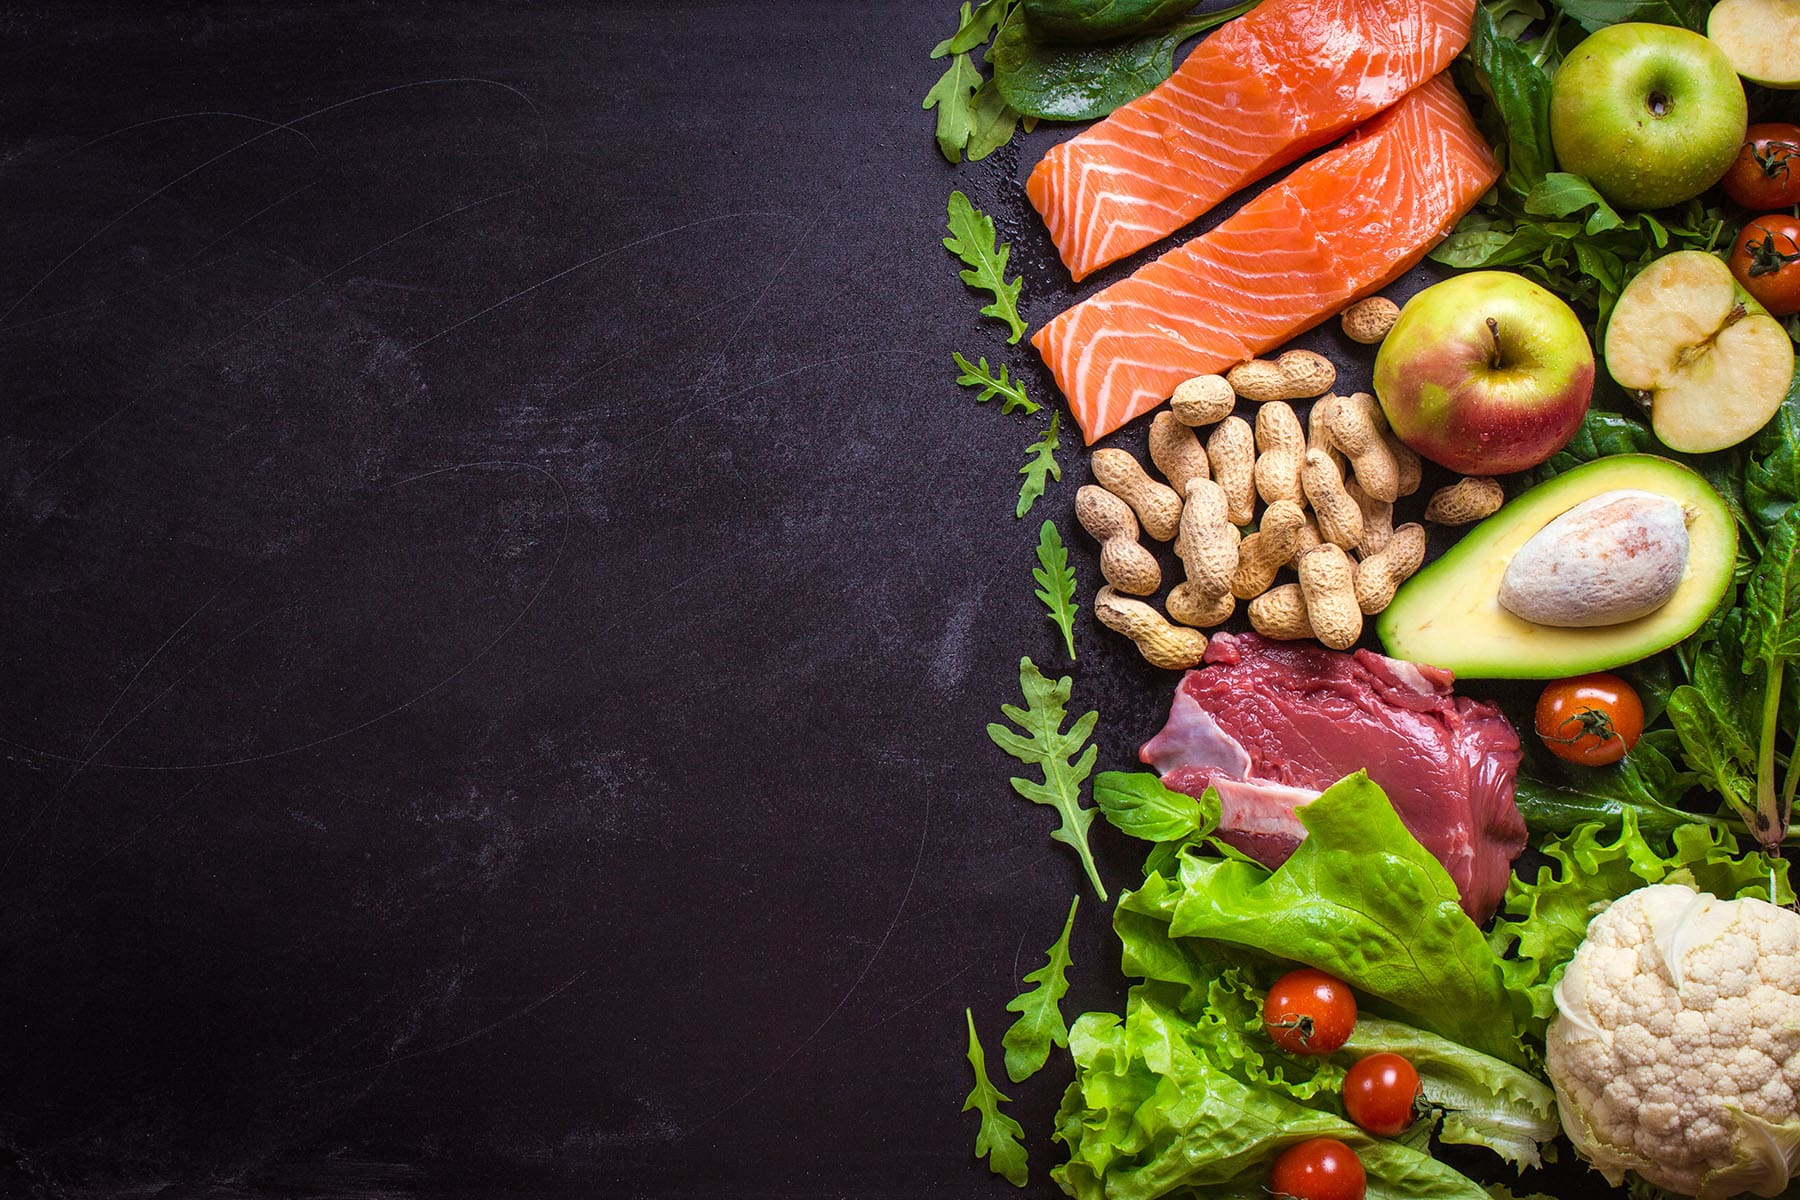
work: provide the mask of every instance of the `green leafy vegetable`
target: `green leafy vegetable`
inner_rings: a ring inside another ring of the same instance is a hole
[[[1061,480],[1061,467],[1054,456],[1060,447],[1059,434],[1059,413],[1052,411],[1050,425],[1027,449],[1027,460],[1017,473],[1025,477],[1020,487],[1014,518],[1023,518],[1044,491],[1047,479]],[[1059,618],[1058,623],[1068,632],[1067,623]],[[1075,658],[1071,639],[1070,646],[1070,658]]]
[[[1068,563],[1067,553],[1053,521],[1047,520],[1041,524],[1037,555],[1040,565],[1031,572],[1038,586],[1034,594],[1046,607],[1049,617],[1062,633],[1070,659],[1074,661],[1076,656],[1073,640],[1075,577]]]
[[[1212,859],[1183,855],[1176,886],[1158,890],[1152,881],[1120,900],[1120,906],[1167,922],[1171,936],[1229,943],[1245,951],[1305,963],[1335,974],[1426,1029],[1493,1056],[1520,1064],[1526,1060],[1498,963],[1478,926],[1461,910],[1459,892],[1442,865],[1411,836],[1378,787],[1361,772],[1334,785],[1298,813],[1309,835],[1274,873],[1247,859]]]
[[[1731,832],[1692,824],[1675,829],[1665,851],[1652,844],[1629,812],[1611,842],[1600,824],[1586,824],[1564,837],[1547,840],[1540,850],[1555,866],[1541,866],[1534,881],[1515,877],[1510,883],[1489,942],[1498,955],[1509,987],[1528,998],[1531,1030],[1540,1037],[1555,1006],[1552,991],[1586,933],[1590,920],[1619,896],[1643,886],[1662,882],[1685,883],[1723,898],[1755,895],[1779,903],[1791,903],[1793,895],[1784,858],[1741,851]]]
[[[1728,242],[1735,224],[1698,199],[1662,212],[1619,214],[1580,177],[1557,171],[1548,120],[1551,64],[1557,53],[1557,19],[1533,44],[1520,41],[1520,31],[1501,7],[1479,6],[1459,70],[1484,101],[1476,105],[1478,122],[1499,147],[1505,170],[1499,183],[1431,254],[1433,260],[1458,269],[1512,268],[1542,284],[1587,317],[1596,343],[1620,291],[1633,275],[1654,258],[1675,248],[1711,249]],[[1561,10],[1580,19],[1595,19],[1607,9],[1688,10],[1692,1],[1556,0]]]
[[[1072,42],[1094,42],[1165,27],[1194,7],[1193,0],[1020,0],[1023,14],[1037,32],[1051,39]]]
[[[1679,739],[1671,729],[1648,731],[1621,761],[1610,766],[1592,767],[1569,764],[1547,753],[1535,739],[1525,739],[1525,756],[1515,784],[1515,800],[1529,828],[1536,832],[1565,833],[1590,822],[1615,830],[1628,815],[1646,834],[1663,835],[1688,824],[1711,825],[1718,819],[1684,810],[1673,803],[1697,781],[1697,775],[1677,769],[1672,758],[1681,752]]]
[[[1167,788],[1154,773],[1108,771],[1095,776],[1094,801],[1106,820],[1128,836],[1157,843],[1185,841],[1210,834],[1217,825],[1219,814],[1219,799],[1209,788],[1203,801]]]
[[[1065,121],[1094,120],[1153,89],[1173,73],[1175,52],[1180,44],[1248,11],[1257,0],[1245,0],[1228,8],[1183,19],[1168,28],[1097,43],[1079,43],[1054,39],[1028,22],[1024,11],[1015,12],[1000,29],[988,54],[1000,93],[1011,107],[1026,116]]]
[[[1800,499],[1800,370],[1797,370],[1781,406],[1769,423],[1750,441],[1748,458],[1744,468],[1744,492],[1752,523],[1763,533],[1769,532]]]
[[[1344,1141],[1356,1152],[1369,1178],[1369,1196],[1429,1200],[1488,1200],[1488,1192],[1446,1164],[1403,1142],[1371,1137],[1335,1113],[1305,1105],[1283,1090],[1244,1082],[1224,1066],[1192,1032],[1194,1023],[1155,989],[1139,985],[1129,993],[1125,1015],[1086,1013],[1071,1027],[1070,1048],[1077,1072],[1058,1112],[1056,1138],[1069,1146],[1069,1160],[1052,1170],[1052,1177],[1076,1200],[1137,1200],[1168,1195],[1246,1198],[1265,1196],[1269,1163],[1282,1150],[1309,1137],[1326,1136]]]
[[[1011,379],[1007,366],[1000,364],[998,375],[993,374],[985,357],[979,358],[977,364],[972,364],[958,352],[953,352],[953,360],[962,372],[956,381],[962,386],[979,389],[976,399],[977,403],[985,403],[997,395],[1003,397],[1001,408],[1003,412],[1029,414],[1039,411],[1041,406],[1029,398],[1022,380]]]
[[[972,11],[970,4],[965,0],[961,5],[959,26],[955,34],[941,42],[931,52],[931,58],[937,59],[949,54],[963,54],[984,46],[1015,5],[1018,0],[982,0]]]
[[[1016,1120],[1000,1111],[999,1105],[1011,1101],[992,1084],[987,1072],[984,1051],[978,1038],[971,1011],[965,1008],[968,1031],[967,1058],[974,1074],[974,1085],[965,1100],[961,1111],[977,1110],[981,1116],[975,1143],[976,1157],[987,1157],[991,1171],[1019,1187],[1025,1186],[1028,1177],[1027,1154],[1021,1140],[1024,1131]]]
[[[958,256],[967,266],[959,275],[968,286],[993,293],[995,300],[981,309],[983,314],[1005,322],[1010,328],[1009,344],[1016,344],[1026,331],[1026,323],[1018,312],[1017,301],[1023,282],[1016,278],[1009,282],[1004,278],[1011,248],[1007,243],[999,243],[993,221],[974,207],[962,191],[952,191],[948,203],[948,228],[950,236],[944,239],[945,248]]]
[[[1069,940],[1079,898],[1073,897],[1061,934],[1048,951],[1046,965],[1024,976],[1025,982],[1033,985],[1007,1003],[1006,1010],[1020,1015],[1003,1037],[1006,1070],[1013,1083],[1023,1082],[1045,1065],[1052,1045],[1064,1047],[1068,1046],[1068,1029],[1059,1007],[1068,987],[1066,972],[1071,963]]]
[[[1010,782],[1016,793],[1029,800],[1055,808],[1062,816],[1062,823],[1050,836],[1075,849],[1099,898],[1108,898],[1086,838],[1096,810],[1081,807],[1081,788],[1091,773],[1098,748],[1087,744],[1098,718],[1096,710],[1077,718],[1067,731],[1061,731],[1073,682],[1067,675],[1052,685],[1027,656],[1020,663],[1020,685],[1028,706],[1002,705],[1002,713],[1024,732],[1023,736],[996,722],[986,726],[991,740],[1010,756],[1041,768],[1043,782],[1015,777]]]
[[[1590,33],[1613,23],[1640,22],[1680,26],[1701,33],[1705,32],[1706,16],[1711,5],[1700,0],[1552,0],[1555,5]]]
[[[973,100],[975,94],[984,82],[970,55],[963,53],[955,56],[950,65],[925,96],[921,107],[928,111],[936,109],[936,137],[941,153],[952,163],[959,162],[976,128],[977,118]]]

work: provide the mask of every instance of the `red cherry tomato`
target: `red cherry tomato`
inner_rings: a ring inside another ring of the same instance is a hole
[[[1733,201],[1747,208],[1759,211],[1783,208],[1800,202],[1800,126],[1787,123],[1761,123],[1749,127],[1738,156],[1722,180],[1724,189]]]
[[[1322,1055],[1333,1053],[1347,1041],[1355,1025],[1357,1008],[1353,993],[1344,982],[1322,971],[1303,967],[1285,974],[1271,987],[1264,1001],[1263,1026],[1270,1039],[1283,1049],[1295,1054]]]
[[[1366,1193],[1366,1173],[1356,1153],[1343,1142],[1329,1138],[1312,1138],[1289,1147],[1277,1157],[1271,1169],[1270,1185],[1274,1195],[1294,1200],[1363,1200]]]
[[[1421,1093],[1419,1076],[1410,1062],[1397,1053],[1378,1052],[1364,1057],[1348,1070],[1342,1088],[1342,1097],[1346,1113],[1355,1124],[1371,1133],[1388,1137],[1398,1136],[1411,1126],[1416,1116]]]
[[[1744,288],[1773,315],[1782,316],[1800,312],[1800,218],[1778,213],[1757,216],[1747,223],[1735,242],[1728,260],[1733,274]]]
[[[1611,673],[1597,673],[1552,682],[1541,693],[1535,712],[1536,732],[1547,748],[1560,759],[1581,765],[1596,766],[1617,762],[1636,744],[1643,730],[1644,714],[1638,695],[1626,681]]]

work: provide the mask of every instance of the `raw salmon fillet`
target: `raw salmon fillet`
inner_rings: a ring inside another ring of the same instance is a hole
[[[1030,175],[1026,190],[1076,281],[1189,223],[1241,187],[1339,136],[1445,69],[1468,41],[1476,0],[1267,0],[1249,13],[1217,30],[1197,47],[1167,81],[1046,154]]]
[[[1417,89],[1343,142],[1258,195],[1221,224],[1060,314],[1032,338],[1090,443],[1160,404],[1180,382],[1195,375],[1214,373],[1273,348],[1395,279],[1420,260],[1498,178],[1499,167],[1448,76],[1440,76]]]

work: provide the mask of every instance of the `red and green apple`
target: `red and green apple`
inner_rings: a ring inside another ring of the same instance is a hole
[[[1568,442],[1580,426],[1591,397],[1595,373],[1594,353],[1581,323],[1569,306],[1545,289],[1519,275],[1502,271],[1478,271],[1451,277],[1416,294],[1406,305],[1378,351],[1374,371],[1375,392],[1395,434],[1421,455],[1461,474],[1489,476],[1528,469],[1542,462]]]

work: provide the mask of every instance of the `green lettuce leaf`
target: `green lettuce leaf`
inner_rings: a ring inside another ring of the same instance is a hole
[[[1046,1064],[1052,1046],[1068,1046],[1068,1029],[1059,1005],[1068,988],[1066,973],[1072,961],[1068,943],[1079,900],[1078,894],[1072,900],[1061,934],[1048,951],[1046,965],[1024,976],[1025,982],[1033,985],[1007,1003],[1006,1009],[1020,1015],[1003,1037],[1006,1070],[1013,1083],[1023,1082]]]
[[[1666,882],[1685,883],[1723,898],[1755,896],[1786,905],[1794,900],[1785,859],[1743,850],[1729,830],[1695,824],[1675,828],[1667,842],[1653,846],[1632,814],[1627,812],[1617,835],[1608,841],[1603,826],[1591,823],[1543,844],[1542,852],[1554,864],[1540,867],[1535,881],[1514,877],[1502,902],[1501,915],[1488,937],[1509,988],[1526,998],[1530,1012],[1529,1028],[1540,1038],[1555,1007],[1552,991],[1586,933],[1590,920],[1620,896],[1647,885]]]
[[[1487,1200],[1488,1192],[1446,1164],[1404,1143],[1371,1137],[1336,1113],[1303,1105],[1283,1092],[1245,1084],[1190,1042],[1188,1022],[1145,989],[1132,989],[1123,1021],[1114,1014],[1087,1014],[1077,1020],[1069,1038],[1077,1073],[1059,1111],[1055,1137],[1069,1146],[1069,1160],[1052,1170],[1052,1176],[1075,1200],[1145,1200],[1175,1194],[1185,1197],[1265,1197],[1269,1162],[1285,1148],[1311,1137],[1335,1137],[1355,1149],[1368,1175],[1368,1196],[1419,1200]]]
[[[1285,864],[1272,872],[1248,860],[1181,857],[1178,884],[1165,910],[1171,935],[1227,942],[1251,954],[1271,955],[1331,972],[1424,1028],[1503,1060],[1521,1064],[1529,1059],[1518,1037],[1513,1006],[1496,958],[1481,931],[1461,909],[1458,890],[1440,863],[1406,830],[1382,791],[1360,772],[1332,786],[1299,813],[1309,833]]]

